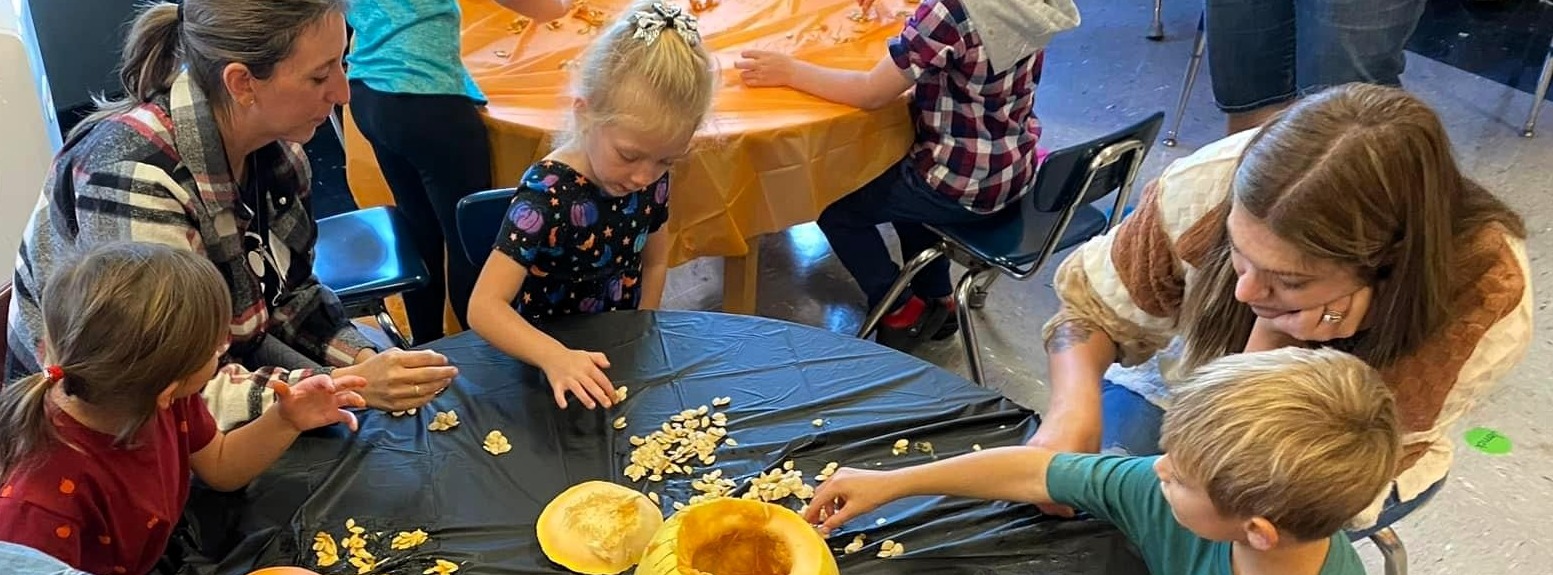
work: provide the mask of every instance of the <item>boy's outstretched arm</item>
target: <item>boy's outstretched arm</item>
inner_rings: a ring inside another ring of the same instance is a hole
[[[918,466],[889,471],[873,471],[842,469],[821,485],[805,514],[806,519],[828,533],[855,517],[899,498],[926,495],[945,495],[1036,504],[1051,502],[1047,489],[1047,470],[1055,452],[1029,445],[991,449]]]
[[[745,84],[752,87],[789,87],[831,101],[867,110],[879,109],[888,105],[912,87],[913,83],[889,56],[882,58],[871,71],[864,72],[830,68],[799,60],[787,54],[763,51],[744,51],[736,65]]]

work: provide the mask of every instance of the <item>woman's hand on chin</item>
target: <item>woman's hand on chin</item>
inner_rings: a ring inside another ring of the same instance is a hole
[[[1322,305],[1269,318],[1258,317],[1246,346],[1246,352],[1264,351],[1290,346],[1325,342],[1352,337],[1364,324],[1373,293],[1372,289],[1366,286],[1352,293]]]

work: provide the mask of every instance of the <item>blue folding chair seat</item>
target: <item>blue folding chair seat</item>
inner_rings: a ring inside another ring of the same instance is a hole
[[[351,317],[374,316],[385,332],[397,346],[408,348],[412,342],[402,334],[386,307],[385,298],[430,286],[430,275],[415,245],[403,215],[393,206],[379,206],[319,219],[314,270],[321,284],[330,288],[342,302]]]
[[[487,260],[493,247],[509,205],[516,192],[516,188],[502,188],[475,193],[462,198],[456,206],[455,213],[461,248],[473,263],[480,266]]]
[[[949,256],[967,267],[955,290],[960,331],[973,381],[985,385],[976,332],[970,311],[984,305],[987,290],[998,275],[1007,275],[1022,281],[1038,272],[1053,253],[1079,244],[1105,232],[1125,216],[1135,177],[1165,117],[1157,112],[1132,126],[1087,142],[1052,152],[1039,164],[1033,188],[997,216],[970,224],[929,226],[943,241],[908,261],[880,306],[872,310],[859,331],[859,338],[871,335],[888,309],[921,270],[938,257]],[[1115,192],[1115,201],[1104,210],[1092,204]]]

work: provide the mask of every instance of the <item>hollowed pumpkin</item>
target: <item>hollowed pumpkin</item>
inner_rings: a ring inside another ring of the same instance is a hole
[[[609,482],[593,481],[575,485],[552,500],[541,513],[536,526],[538,540],[544,553],[553,561],[572,571],[588,575],[612,575],[623,572],[638,563],[654,534],[664,523],[660,509],[641,493]]]
[[[835,559],[822,537],[797,513],[776,505],[752,500],[725,498],[695,504],[673,515],[654,536],[635,574],[646,575],[839,575]]]

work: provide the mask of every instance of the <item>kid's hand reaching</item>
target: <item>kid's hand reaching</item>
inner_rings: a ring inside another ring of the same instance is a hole
[[[350,407],[365,407],[366,401],[355,391],[366,388],[367,382],[363,377],[351,376],[332,377],[326,373],[306,378],[292,386],[278,380],[267,383],[276,395],[276,408],[281,418],[300,432],[338,423],[345,423],[351,431],[357,431],[358,423],[355,415],[343,408]]]
[[[872,471],[849,468],[842,468],[821,484],[804,514],[805,521],[813,525],[818,525],[820,532],[826,536],[852,519],[877,508],[898,498],[893,489],[900,484],[888,471]]]
[[[759,50],[749,50],[741,53],[741,59],[735,63],[735,67],[741,70],[741,79],[748,87],[785,87],[790,85],[797,62],[791,55]]]
[[[603,353],[565,349],[543,360],[540,365],[551,385],[557,405],[563,409],[567,408],[566,394],[571,393],[589,410],[601,405],[606,408],[612,407],[615,399],[615,389],[602,370],[610,367],[610,363]]]

